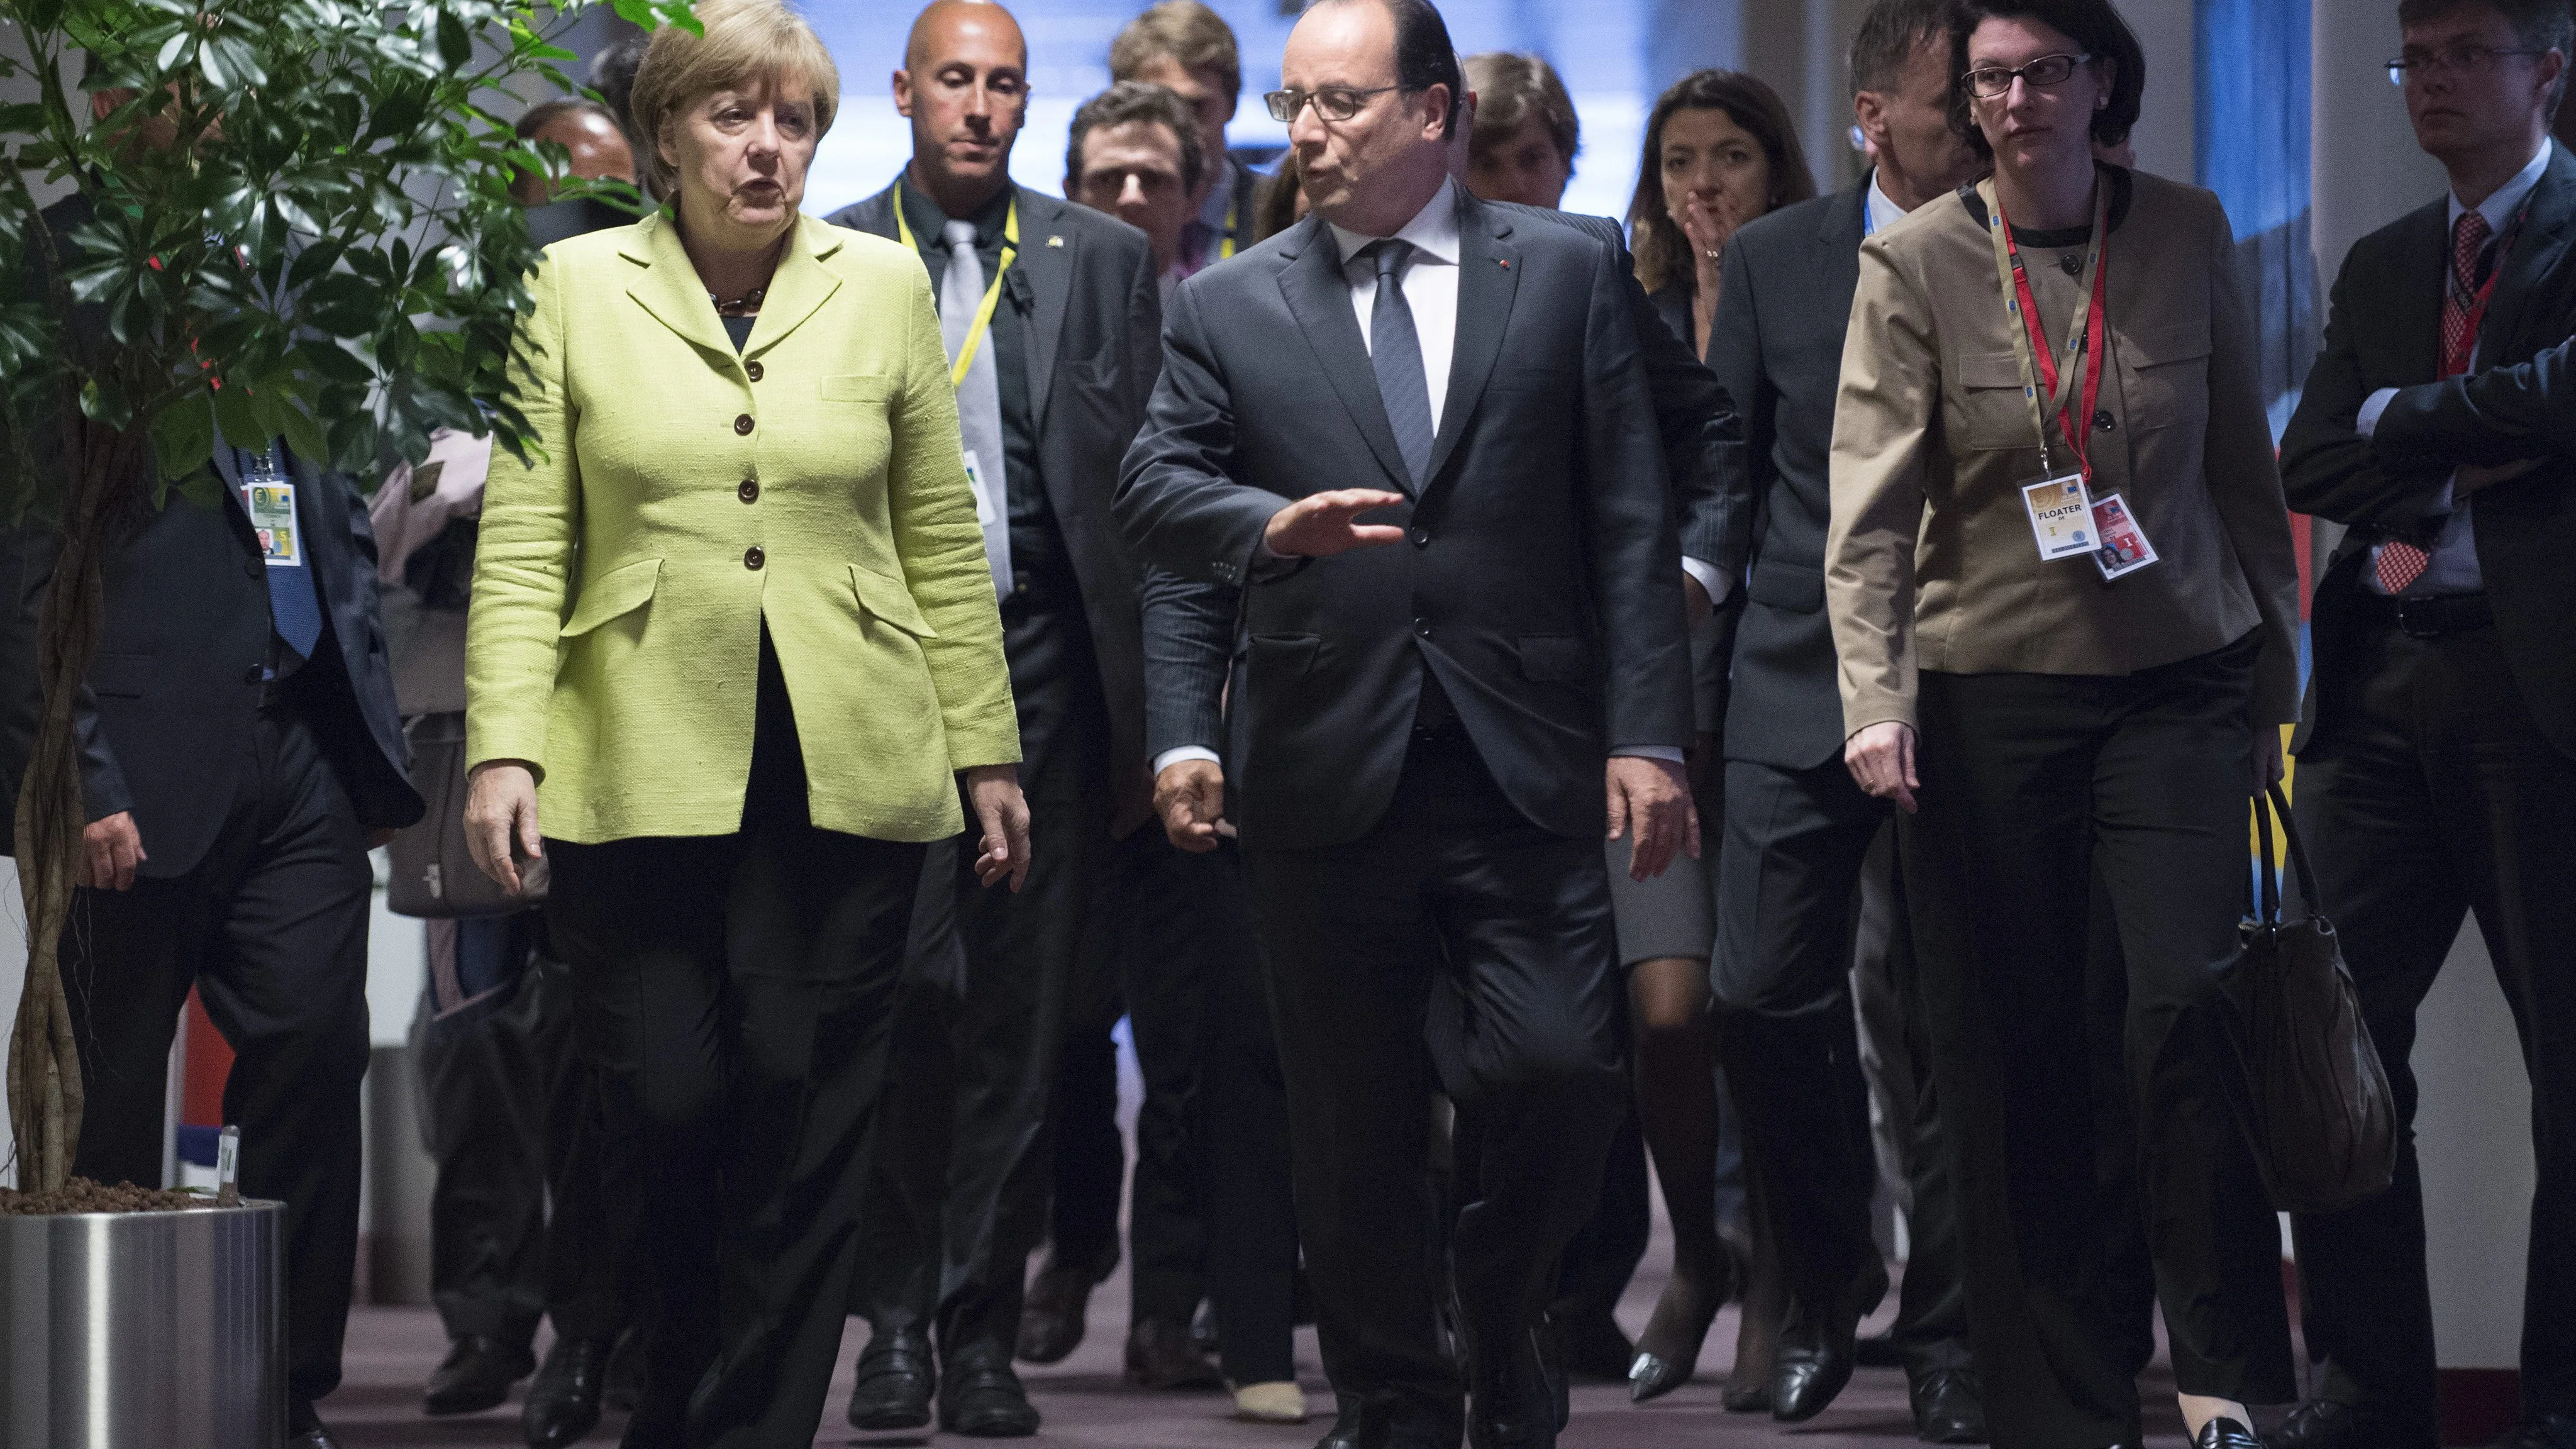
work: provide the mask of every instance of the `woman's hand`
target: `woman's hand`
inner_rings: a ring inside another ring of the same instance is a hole
[[[1846,765],[1863,792],[1875,798],[1889,799],[1908,814],[1917,812],[1915,792],[1921,788],[1916,768],[1916,733],[1913,727],[1900,721],[1883,721],[1868,726],[1851,736],[1846,743]]]
[[[979,881],[988,888],[1007,878],[1012,892],[1022,890],[1031,862],[1030,815],[1017,780],[1015,764],[975,767],[965,772],[968,791],[981,831],[975,868]]]
[[[2276,725],[2257,723],[2254,728],[2253,779],[2251,794],[2260,797],[2272,786],[2280,783],[2285,777],[2284,747],[2280,730]]]
[[[475,766],[469,775],[469,795],[464,814],[467,846],[477,866],[509,895],[518,896],[525,890],[516,855],[541,860],[543,853],[539,828],[536,783],[532,766],[520,760],[492,760]]]

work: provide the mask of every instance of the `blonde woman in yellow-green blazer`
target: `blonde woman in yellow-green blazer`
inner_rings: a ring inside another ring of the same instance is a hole
[[[611,1128],[639,1151],[639,1239],[662,1318],[628,1445],[806,1446],[816,1433],[853,1274],[860,1146],[881,1092],[888,1016],[926,849],[978,817],[977,868],[988,887],[1027,871],[1027,814],[1015,778],[1019,747],[996,600],[964,466],[949,370],[922,265],[903,248],[801,215],[806,168],[837,104],[837,76],[819,40],[779,0],[708,0],[696,9],[705,33],[658,32],[637,77],[633,108],[670,206],[640,222],[550,247],[517,343],[517,402],[538,435],[533,465],[495,468],[486,495],[468,632],[469,839],[484,869],[515,890],[533,856],[547,861],[549,943],[572,968],[578,1042],[605,1089]]]

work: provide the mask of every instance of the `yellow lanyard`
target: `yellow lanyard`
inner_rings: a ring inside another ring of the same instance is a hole
[[[1217,255],[1219,260],[1229,259],[1236,253],[1237,237],[1243,225],[1243,189],[1238,186],[1234,190],[1226,227],[1220,241]]]
[[[962,385],[998,307],[1003,281],[1015,258],[1019,239],[1015,196],[1007,211],[1001,261],[982,300],[965,341],[952,365],[952,389]],[[919,249],[906,219],[903,203],[904,184],[898,178],[894,206],[899,239],[906,248]]]

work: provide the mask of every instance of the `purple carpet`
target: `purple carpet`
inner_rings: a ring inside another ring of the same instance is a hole
[[[1305,1427],[1256,1426],[1230,1420],[1231,1398],[1221,1393],[1146,1393],[1121,1383],[1119,1350],[1127,1322],[1124,1272],[1094,1295],[1088,1337],[1072,1358],[1052,1367],[1021,1366],[1045,1425],[1030,1446],[1098,1446],[1113,1449],[1308,1449],[1329,1424],[1331,1402],[1309,1330],[1299,1333],[1299,1364],[1316,1417]],[[1624,1385],[1577,1384],[1565,1449],[1712,1449],[1777,1444],[1786,1449],[1892,1449],[1914,1443],[1902,1374],[1894,1369],[1863,1369],[1830,1410],[1810,1423],[1791,1427],[1722,1410],[1718,1397],[1731,1356],[1736,1311],[1730,1306],[1709,1338],[1697,1381],[1649,1405],[1630,1405]],[[346,1446],[519,1445],[517,1404],[477,1416],[432,1420],[420,1414],[421,1383],[446,1346],[437,1319],[428,1308],[359,1307],[350,1325],[345,1386],[322,1405],[326,1419]],[[900,1449],[940,1439],[953,1446],[979,1442],[929,1433],[864,1434],[848,1429],[841,1417],[865,1327],[853,1322],[818,1446]],[[2142,1385],[2155,1449],[2184,1444],[2162,1359]],[[1664,1274],[1668,1246],[1659,1221],[1657,1242],[1619,1314],[1631,1331],[1644,1325]],[[613,1415],[586,1443],[612,1446],[623,1422]],[[1871,1327],[1882,1327],[1893,1312],[1893,1294]]]

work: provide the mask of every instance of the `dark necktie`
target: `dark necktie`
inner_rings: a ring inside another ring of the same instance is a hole
[[[1401,271],[1415,249],[1409,242],[1387,238],[1372,243],[1361,252],[1374,261],[1377,285],[1371,316],[1371,357],[1385,412],[1415,487],[1424,485],[1435,437],[1426,374],[1414,319],[1400,285]]]
[[[2446,274],[2441,322],[2441,375],[2446,378],[2466,373],[2477,342],[2470,319],[2475,308],[2481,259],[2493,230],[2480,210],[2465,210],[2455,225],[2451,260]],[[2398,595],[2428,571],[2431,556],[2429,549],[2410,539],[2394,538],[2382,545],[2375,567],[2376,577],[2386,594]]]

